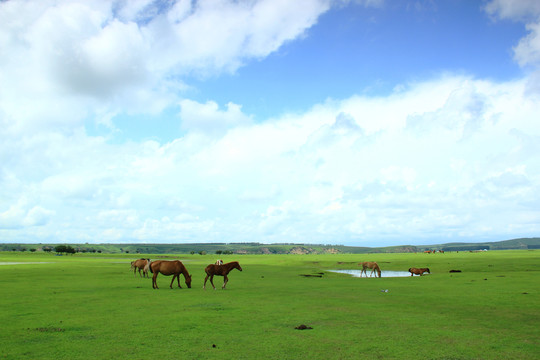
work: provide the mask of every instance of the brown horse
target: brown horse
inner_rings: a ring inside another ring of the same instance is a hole
[[[142,258],[131,262],[131,267],[134,271],[134,275],[136,275],[137,268],[141,277],[141,271],[142,269],[143,273],[142,277],[149,277],[148,272],[149,271],[145,268],[150,261],[150,259],[146,259]]]
[[[370,272],[370,277],[372,276],[374,271],[378,271],[377,272],[379,279],[381,276],[381,272],[380,268],[376,262],[363,262],[357,264],[362,266],[361,276],[359,277],[362,277],[362,273],[365,273],[367,278],[367,272],[366,270],[367,268],[372,269],[371,274]]]
[[[430,272],[429,268],[411,268],[408,270],[411,274],[412,277],[414,274],[422,276],[424,272],[425,273],[426,272],[430,274]]]
[[[171,280],[170,286],[171,290],[175,278],[177,279],[178,287],[181,288],[179,277],[180,274],[184,274],[185,282],[188,288],[191,288],[191,284],[192,276],[188,272],[186,268],[181,261],[177,260],[171,261],[162,260],[158,260],[150,263],[149,270],[153,273],[152,284],[153,288],[158,290],[157,282],[156,280],[159,273],[168,276],[173,275],[172,282]]]
[[[238,262],[234,261],[236,262],[231,262],[220,265],[212,264],[208,265],[205,269],[206,275],[203,286],[203,290],[209,277],[214,290],[216,289],[213,283],[213,279],[214,275],[224,276],[224,282],[222,288],[224,290],[228,281],[228,276],[227,278],[228,273],[234,269],[239,269],[237,270],[242,271],[242,269]]]

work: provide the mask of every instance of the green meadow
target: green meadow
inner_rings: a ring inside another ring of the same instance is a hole
[[[540,250],[517,250],[433,254],[230,255],[219,255],[225,261],[239,261],[244,271],[232,270],[226,290],[221,290],[223,277],[215,277],[216,290],[203,290],[204,267],[218,259],[217,255],[185,255],[79,254],[68,256],[40,253],[0,252],[0,323],[0,359],[211,359],[532,359],[540,357]],[[158,275],[159,290],[152,290],[151,279],[142,278],[130,271],[130,261],[140,257],[181,260],[193,276],[192,288],[188,290],[181,276],[182,289],[169,287],[171,277]],[[406,271],[410,267],[430,267],[432,274],[420,277],[358,278],[329,271],[339,269],[358,269],[357,262],[377,261],[383,270]],[[295,330],[302,323],[313,329]],[[462,273],[449,273],[454,268]]]

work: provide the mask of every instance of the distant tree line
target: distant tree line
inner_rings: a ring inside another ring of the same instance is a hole
[[[74,254],[79,252],[86,253],[88,252],[93,253],[101,253],[103,250],[98,250],[91,248],[78,247],[74,247],[69,245],[64,245],[50,246],[46,245],[41,247],[37,246],[27,248],[26,246],[9,244],[1,245],[0,243],[0,251],[19,251],[23,252],[28,251],[32,252],[41,251],[49,253],[53,251],[60,254]]]
[[[63,254],[61,253],[70,254],[74,254],[77,252],[76,249],[69,245],[59,245],[54,248],[56,253]]]

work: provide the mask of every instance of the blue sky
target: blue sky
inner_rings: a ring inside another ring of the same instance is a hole
[[[287,110],[302,111],[329,98],[345,98],[352,94],[387,95],[397,85],[432,77],[443,72],[460,72],[483,78],[506,80],[522,75],[522,70],[512,59],[512,47],[526,33],[522,24],[509,21],[494,22],[482,9],[480,1],[442,1],[435,4],[425,4],[421,9],[406,9],[413,3],[403,2],[394,2],[384,6],[367,8],[358,4],[335,8],[320,16],[317,23],[307,31],[305,38],[286,44],[280,49],[263,60],[251,62],[234,73],[198,82],[194,96],[200,101],[213,99],[221,103],[231,101],[244,105],[246,111],[264,119]]]
[[[537,236],[540,228],[540,121],[540,71],[540,5],[533,0],[452,1],[328,0],[174,1],[165,6],[160,1],[10,1],[0,4],[0,242],[236,242],[243,241],[317,243],[371,246],[493,240]]]

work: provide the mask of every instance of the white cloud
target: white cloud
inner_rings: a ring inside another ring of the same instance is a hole
[[[39,206],[36,206],[29,210],[24,220],[23,221],[23,225],[28,226],[42,226],[48,223],[53,215],[54,216],[55,212],[50,210],[45,209]]]
[[[264,57],[278,49],[283,43],[295,39],[316,22],[318,16],[329,9],[329,1],[321,0],[283,1],[264,0],[253,2],[207,1],[192,3],[190,9],[185,2],[178,3],[172,10],[166,22],[164,18],[157,18],[145,28],[145,35],[156,40],[156,50],[160,57],[154,57],[154,66],[167,69],[174,68],[181,73],[188,73],[194,71],[204,74],[220,71],[235,71],[246,59]],[[176,43],[177,47],[170,47],[170,43]]]
[[[220,110],[218,104],[212,101],[202,104],[198,103],[194,101],[185,99],[180,102],[181,109],[180,114],[183,129],[190,131],[198,131],[209,134],[217,134],[222,135],[226,130],[240,126],[245,126],[251,123],[250,117],[242,113],[241,106],[233,103],[228,103],[225,110]]]
[[[403,242],[408,239],[469,236],[479,238],[538,232],[538,189],[540,185],[539,137],[537,115],[540,111],[539,102],[525,92],[525,81],[496,83],[449,75],[426,82],[407,85],[405,89],[385,97],[356,96],[315,106],[304,114],[290,114],[260,123],[251,122],[238,106],[230,104],[223,111],[214,103],[183,102],[194,122],[183,137],[165,144],[151,141],[113,145],[84,133],[44,134],[10,140],[2,145],[2,158],[12,158],[2,165],[2,207],[0,213],[3,237],[32,236],[39,242],[47,238],[87,241],[258,241],[339,242],[370,240]],[[224,131],[208,134],[200,131],[215,120],[224,122]],[[200,117],[204,125],[194,123]]]
[[[525,21],[531,18],[540,15],[540,3],[535,0],[491,0],[485,5],[485,9],[488,14],[504,19],[510,19],[514,20]]]
[[[226,72],[233,72],[247,60],[266,56],[280,48],[284,43],[302,36],[330,6],[327,0],[278,1],[272,0],[241,2],[223,0],[167,3],[150,1],[72,1],[60,0],[26,1],[14,0],[0,3],[0,111],[2,124],[11,132],[37,131],[52,126],[65,130],[81,125],[85,119],[106,114],[155,114],[177,103],[181,93],[187,86],[178,77],[194,73],[210,75]]]
[[[18,229],[26,227],[43,226],[47,224],[55,214],[55,211],[46,209],[38,205],[32,206],[27,198],[23,197],[20,198],[6,210],[0,213],[0,230],[5,229]]]
[[[521,39],[518,45],[514,48],[516,61],[522,66],[530,65],[539,66],[540,64],[540,22],[536,23],[528,24],[526,29],[530,32],[525,38]]]
[[[540,94],[540,2],[533,0],[493,0],[487,4],[485,8],[488,13],[495,17],[503,19],[511,19],[517,21],[525,22],[528,33],[526,37],[522,38],[514,48],[514,58],[519,65],[526,68],[532,68],[532,73],[529,77],[529,82],[526,90],[532,93]]]

